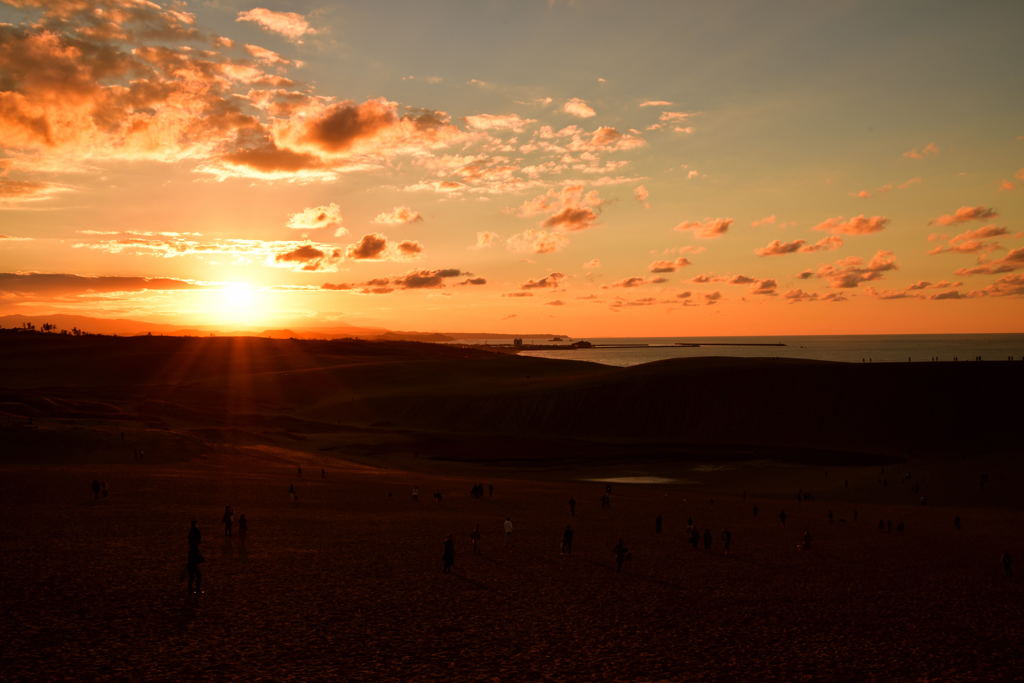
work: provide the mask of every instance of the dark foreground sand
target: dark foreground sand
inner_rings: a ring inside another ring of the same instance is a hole
[[[272,448],[159,464],[4,466],[0,470],[0,596],[0,677],[6,679],[105,678],[159,679],[524,680],[1013,680],[1024,666],[1024,581],[1004,578],[999,556],[1010,549],[1024,573],[1021,510],[987,505],[984,492],[959,508],[917,504],[904,466],[888,467],[882,488],[879,468],[791,469],[778,481],[818,491],[816,501],[723,494],[729,483],[744,485],[741,472],[683,485],[615,485],[611,510],[599,507],[603,485],[551,478],[531,480],[377,469]],[[187,598],[183,578],[188,522],[195,516],[204,532],[204,596]],[[224,541],[219,519],[226,502],[250,519],[249,542]],[[569,557],[558,552],[570,494],[578,500],[575,552]],[[699,528],[714,531],[713,551],[693,551],[683,537],[691,514]],[[440,572],[441,540],[456,533],[456,573]],[[616,575],[612,547],[620,536],[633,552],[624,572]],[[473,481],[493,481],[496,494],[478,501],[467,495]],[[94,503],[88,486],[93,477],[109,482],[111,497]],[[468,534],[478,522],[483,533],[481,554],[471,555]],[[879,518],[905,522],[904,534],[879,532]],[[500,529],[506,515],[516,524],[513,544],[505,547]],[[720,533],[727,526],[734,534],[733,554],[722,555]],[[805,528],[814,538],[810,552],[796,550]],[[977,479],[965,475],[955,486],[973,491]],[[655,535],[654,516],[665,516],[665,531]],[[292,504],[286,490],[294,482],[301,500]],[[409,498],[414,484],[422,490],[419,504]],[[776,518],[782,508],[790,515],[784,529]],[[446,494],[441,505],[431,501],[435,489]],[[963,530],[952,528],[956,514],[963,516]]]

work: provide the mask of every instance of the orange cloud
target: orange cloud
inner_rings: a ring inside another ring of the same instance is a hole
[[[526,290],[544,288],[555,288],[559,287],[566,276],[562,273],[558,272],[554,272],[542,278],[535,280],[532,279],[521,285],[519,289]]]
[[[978,265],[970,268],[960,268],[954,272],[959,275],[996,274],[1015,271],[1024,267],[1024,247],[1020,247],[1009,252],[1005,257],[991,261],[985,260],[979,260]]]
[[[383,235],[378,233],[374,233],[364,235],[359,242],[349,245],[346,249],[346,255],[349,259],[356,260],[372,260],[385,258],[385,252],[388,246],[387,238]]]
[[[308,271],[317,271],[333,269],[342,257],[340,249],[334,249],[329,251],[321,249],[311,244],[304,244],[288,251],[276,254],[274,259],[277,264],[294,267],[299,270]]]
[[[643,107],[657,107],[672,106],[674,102],[662,100],[648,100],[643,102],[638,106]]]
[[[1008,228],[994,225],[988,225],[973,230],[969,230],[958,234],[949,239],[946,245],[933,248],[928,253],[932,255],[949,252],[962,253],[973,253],[994,251],[1001,248],[999,243],[995,241],[985,241],[990,238],[1009,234]]]
[[[827,280],[833,289],[854,288],[863,282],[873,281],[882,278],[884,273],[898,268],[893,253],[888,251],[879,250],[869,262],[865,264],[862,258],[853,256],[838,260],[833,264],[822,265],[812,274]],[[801,279],[805,279],[805,274],[801,274]]]
[[[633,193],[635,199],[647,208],[650,208],[648,201],[650,195],[646,187],[642,185],[639,185],[634,188]]]
[[[569,244],[569,238],[559,231],[538,230],[530,228],[507,239],[507,247],[515,253],[524,253],[545,254],[557,252]]]
[[[423,221],[422,215],[418,212],[406,206],[396,206],[391,211],[378,214],[373,220],[373,223],[389,225],[399,225]]]
[[[358,290],[364,294],[386,294],[396,290],[421,289],[435,289],[445,287],[447,279],[464,276],[469,276],[473,274],[454,268],[412,271],[403,275],[380,278],[376,278],[359,283],[324,283],[321,288],[327,290]],[[479,285],[486,284],[486,279],[469,277],[458,285]]]
[[[327,205],[309,208],[291,215],[287,223],[288,228],[305,230],[331,228],[336,229],[335,235],[341,235],[347,232],[342,226],[343,221],[340,212],[340,207],[334,202]]]
[[[993,297],[1012,296],[1024,296],[1024,275],[1006,275],[998,279],[993,283],[979,290],[970,291],[969,296],[974,297],[989,296]]]
[[[754,253],[762,257],[788,254],[797,252],[807,253],[826,250],[831,251],[840,248],[844,244],[842,238],[836,235],[830,235],[813,244],[807,244],[805,240],[801,239],[783,243],[779,240],[774,240],[764,247],[755,249]]]
[[[923,147],[918,149],[912,149],[907,151],[902,154],[903,158],[914,159],[922,159],[928,157],[939,155],[940,149],[934,142],[930,142]]]
[[[565,102],[563,106],[563,111],[573,116],[580,118],[588,118],[596,116],[596,111],[585,101],[579,98],[574,97]]]
[[[751,293],[755,295],[764,295],[775,296],[777,293],[777,282],[773,279],[764,279],[756,282],[750,289]]]
[[[880,231],[886,227],[889,219],[882,216],[867,217],[863,215],[858,215],[848,220],[842,217],[829,218],[815,226],[814,230],[830,232],[834,234],[842,234],[855,235],[868,234]]]
[[[692,230],[697,238],[702,239],[710,239],[720,237],[726,233],[733,222],[733,218],[709,218],[702,221],[685,221],[678,224],[673,229],[677,231],[688,231]]]
[[[294,12],[283,12],[273,11],[266,8],[258,7],[247,11],[239,12],[236,18],[236,22],[255,22],[265,30],[280,34],[293,41],[298,42],[304,36],[318,33],[302,15]]]
[[[516,114],[479,114],[464,117],[467,125],[476,130],[487,131],[501,131],[510,130],[519,133],[523,132],[526,126],[535,123],[535,119],[522,118]]]
[[[476,243],[470,248],[479,250],[492,247],[499,236],[497,233],[489,231],[476,232]]]
[[[691,265],[691,263],[686,257],[679,257],[674,260],[659,260],[652,262],[649,266],[649,272],[656,273],[667,273],[674,272],[679,268]]]
[[[606,285],[602,288],[629,288],[651,284],[661,284],[669,281],[663,277],[652,277],[652,278],[636,276],[632,276],[617,281],[609,285]]]
[[[945,226],[966,222],[973,220],[983,220],[998,217],[998,213],[994,209],[981,206],[961,206],[954,213],[942,215],[930,222],[933,224]]]

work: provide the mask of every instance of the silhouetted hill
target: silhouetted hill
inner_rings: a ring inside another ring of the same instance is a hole
[[[564,441],[560,454],[586,458],[591,444],[612,453],[643,451],[665,457],[704,448],[754,456],[764,452],[803,460],[813,451],[900,455],[909,452],[982,452],[1016,448],[1016,405],[996,399],[1003,385],[1016,386],[1024,376],[1024,362],[852,364],[786,359],[713,358],[677,359],[621,369],[573,360],[527,358],[456,346],[403,342],[274,340],[248,337],[72,337],[38,334],[2,334],[0,340],[0,410],[10,416],[69,419],[84,412],[111,420],[141,420],[154,428],[184,431],[212,442],[281,437],[301,440],[343,429],[375,430],[389,434],[419,435],[434,445],[416,449],[453,457],[538,458],[544,454],[525,443]],[[955,407],[984,395],[984,415],[956,417]],[[486,436],[491,444],[485,451],[465,445]]]

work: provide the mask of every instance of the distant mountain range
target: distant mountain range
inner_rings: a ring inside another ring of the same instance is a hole
[[[38,330],[44,323],[54,324],[57,329],[70,331],[76,328],[86,333],[111,335],[132,336],[149,334],[171,336],[253,336],[277,338],[324,339],[347,337],[371,339],[434,342],[446,342],[458,339],[500,340],[516,337],[551,337],[556,335],[547,334],[521,334],[460,332],[452,333],[408,331],[394,331],[381,328],[336,324],[322,328],[243,330],[220,330],[211,326],[184,326],[127,319],[112,319],[66,314],[38,315],[16,315],[0,316],[0,328],[17,328],[31,322]]]

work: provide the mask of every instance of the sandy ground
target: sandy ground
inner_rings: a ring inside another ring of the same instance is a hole
[[[920,506],[912,487],[924,476],[905,467],[831,469],[789,468],[751,478],[741,469],[694,473],[693,484],[614,486],[611,509],[600,508],[604,484],[572,481],[569,470],[528,479],[491,469],[460,476],[457,464],[430,473],[368,467],[271,448],[180,462],[92,465],[0,466],[0,543],[5,561],[0,566],[0,677],[7,679],[104,678],[162,679],[525,680],[1013,680],[1024,666],[1024,515],[1018,506],[990,505],[974,474],[947,475],[946,489],[961,491],[956,508],[937,500]],[[189,599],[183,582],[187,527],[194,517],[204,532],[204,595]],[[219,520],[226,502],[250,520],[249,540],[225,539]],[[692,516],[699,530],[713,529],[713,550],[693,550],[685,540],[686,519]],[[456,572],[441,573],[441,541],[449,532],[456,535]],[[621,574],[616,573],[612,547],[621,536],[633,555]],[[576,529],[574,552],[561,555],[558,541],[567,522]],[[94,477],[108,481],[110,497],[94,503],[88,484]],[[999,557],[1008,550],[1016,556],[1018,578],[1005,579]],[[473,481],[494,483],[495,494],[476,501],[468,495]],[[479,556],[470,551],[469,533],[477,523],[483,535]],[[722,554],[721,529],[733,532],[733,552]],[[773,482],[768,489],[742,496],[749,481]],[[506,515],[516,526],[510,545],[501,538]],[[796,489],[815,490],[815,501],[796,502]],[[988,490],[1005,497],[1007,485],[994,476]],[[806,529],[812,536],[811,551],[796,550]],[[566,502],[571,494],[578,501],[577,516],[570,519]],[[893,532],[878,531],[878,520],[893,520]],[[657,514],[665,516],[664,533],[653,530]],[[287,494],[289,483],[299,491],[297,504]],[[952,528],[955,514],[963,517],[962,531]],[[783,508],[789,515],[784,528],[776,517]],[[445,492],[440,505],[431,499],[435,489]],[[414,485],[422,491],[418,503],[409,496]],[[928,490],[941,490],[932,471]]]

